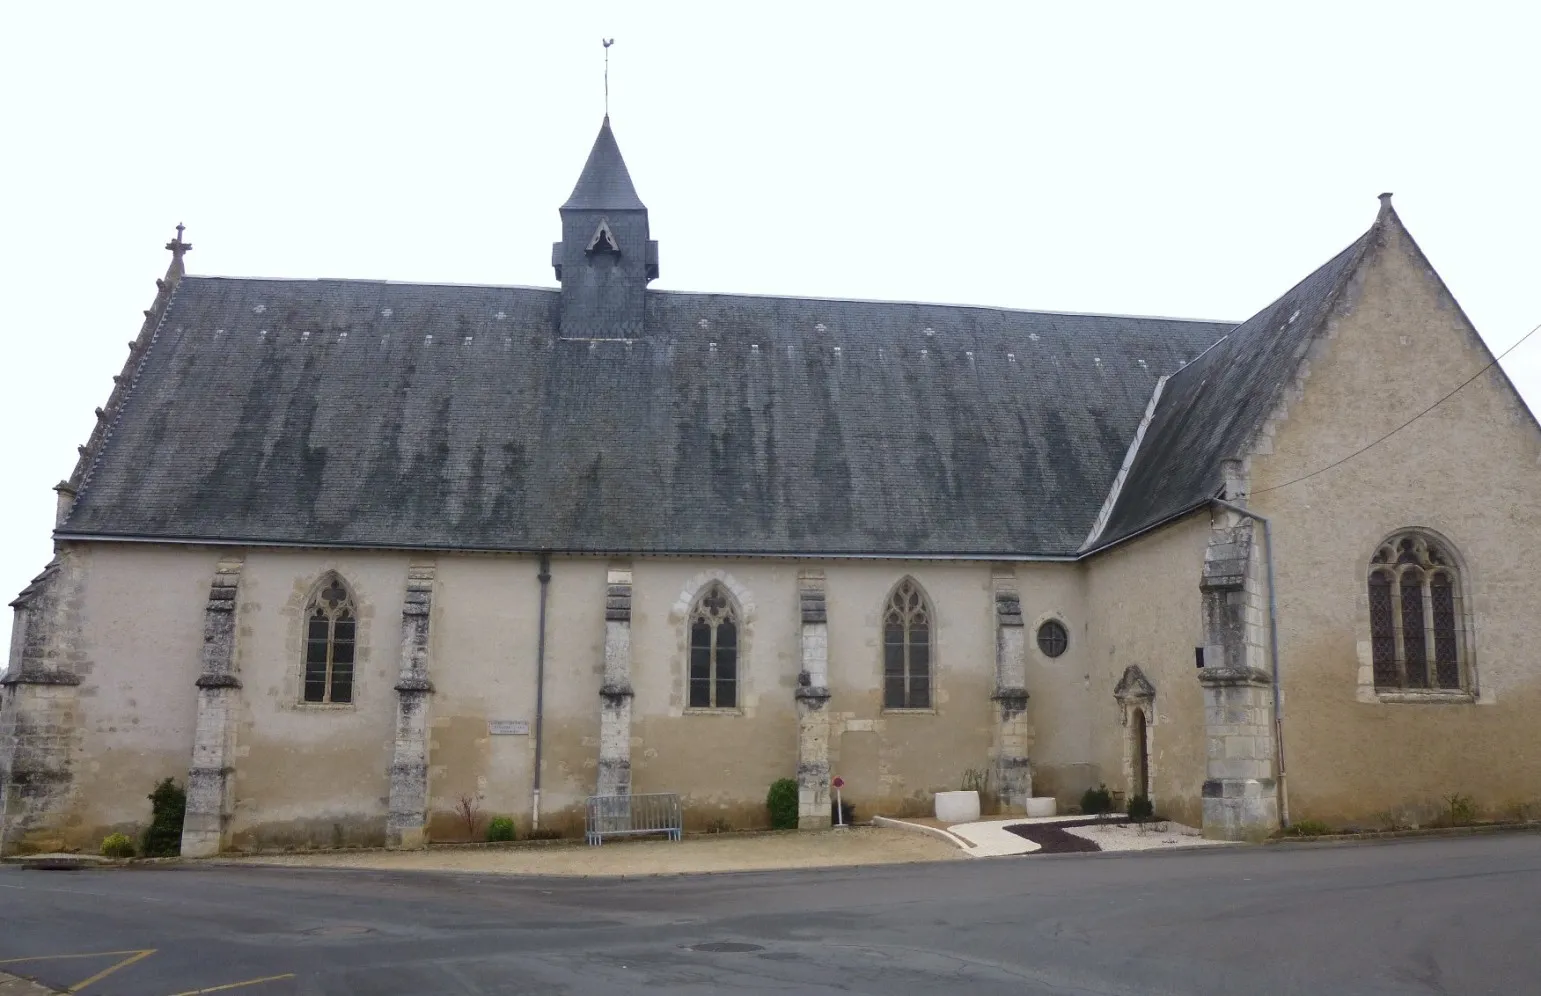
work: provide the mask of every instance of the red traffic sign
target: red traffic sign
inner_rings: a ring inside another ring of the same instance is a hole
[[[838,789],[843,787],[844,783],[843,779],[837,776],[833,779],[832,784],[833,787]]]

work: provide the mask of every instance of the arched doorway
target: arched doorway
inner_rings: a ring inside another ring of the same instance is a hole
[[[1146,717],[1143,708],[1136,708],[1132,713],[1129,725],[1131,741],[1131,756],[1132,796],[1149,797],[1149,764]]]

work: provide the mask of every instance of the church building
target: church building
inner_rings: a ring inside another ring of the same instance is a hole
[[[561,215],[554,288],[213,277],[190,274],[180,225],[166,274],[71,475],[59,484],[54,557],[17,599],[8,667],[0,681],[0,850],[94,849],[105,834],[144,827],[151,787],[170,776],[187,787],[183,854],[340,844],[415,847],[461,835],[459,807],[575,833],[591,795],[678,792],[689,828],[764,826],[771,782],[796,778],[803,828],[829,826],[834,777],[860,818],[930,812],[933,794],[983,780],[1005,813],[1048,795],[1065,811],[1098,784],[1221,839],[1259,839],[1304,818],[1336,825],[1428,822],[1454,793],[1495,816],[1541,800],[1534,602],[1541,571],[1526,542],[1541,526],[1541,430],[1384,195],[1366,232],[1241,325],[1206,321],[652,290],[662,258],[607,117]]]

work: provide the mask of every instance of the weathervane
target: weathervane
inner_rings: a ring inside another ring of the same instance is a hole
[[[615,43],[613,38],[608,39],[602,39],[605,59],[604,76],[605,116],[608,119],[608,100],[609,96],[608,83],[608,74],[609,56],[608,49]]]

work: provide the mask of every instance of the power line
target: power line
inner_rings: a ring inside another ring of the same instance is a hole
[[[1357,450],[1322,468],[1284,483],[1248,493],[1250,497],[1280,490],[1320,475],[1335,468],[1364,453],[1404,429],[1448,400],[1465,387],[1491,369],[1538,331],[1541,331],[1541,325],[1537,325],[1504,351],[1455,388],[1403,423]]]

